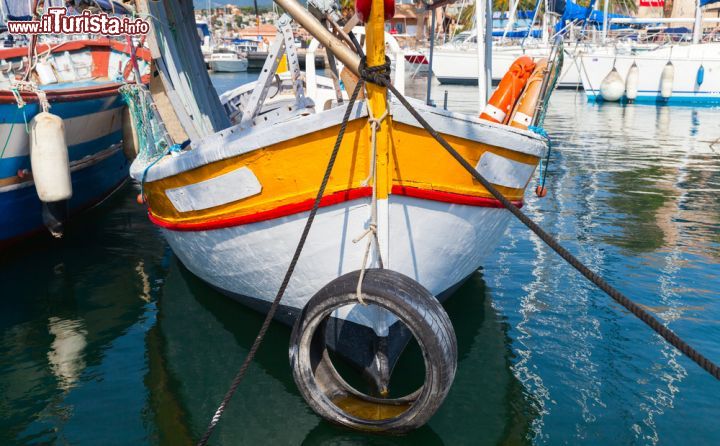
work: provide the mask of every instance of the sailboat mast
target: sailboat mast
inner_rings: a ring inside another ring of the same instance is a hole
[[[695,15],[695,19],[693,33],[693,44],[698,44],[702,37],[702,13],[701,4],[700,0],[696,1]]]
[[[605,44],[607,40],[608,30],[609,26],[608,22],[609,8],[609,0],[604,0],[603,15],[602,41],[603,44]]]
[[[485,30],[486,26],[486,0],[476,0],[475,7],[476,38],[477,42],[478,74],[478,92],[479,112],[483,110],[487,101],[487,93],[488,95],[486,72],[487,61],[486,54],[486,46],[490,43],[485,41],[486,34]]]

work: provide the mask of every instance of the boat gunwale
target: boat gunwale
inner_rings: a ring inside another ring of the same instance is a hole
[[[119,94],[118,89],[124,84],[108,80],[108,82],[100,85],[75,88],[51,89],[43,90],[49,102],[68,102],[80,100],[105,98]],[[17,101],[12,91],[4,89],[0,89],[0,105],[13,104],[17,104]],[[39,101],[36,93],[24,91],[20,93],[23,100],[28,103],[35,103]]]
[[[125,84],[105,77],[100,80],[98,85],[73,88],[62,88],[58,89],[48,88],[43,90],[49,102],[69,102],[81,100],[103,98],[119,94],[118,89]],[[106,38],[100,39],[88,39],[67,41],[54,46],[47,44],[40,44],[37,48],[37,53],[48,52],[54,54],[69,51],[77,51],[86,49],[92,52],[94,48],[102,50],[107,49],[128,55],[130,55],[130,50],[126,44]],[[27,56],[27,47],[21,47],[0,49],[0,61],[18,58]],[[12,90],[0,88],[0,105],[9,104],[17,104],[17,100]],[[22,91],[18,93],[26,103],[38,103],[37,93]],[[151,55],[149,50],[145,48],[136,48],[136,57],[147,62],[151,61]],[[143,75],[141,81],[145,84],[149,83],[150,75]]]
[[[36,51],[38,54],[50,51],[50,53],[57,53],[67,51],[74,51],[92,47],[107,48],[129,55],[130,51],[126,44],[118,41],[107,38],[101,38],[99,39],[92,39],[72,40],[60,43],[56,46],[44,43],[38,45]],[[26,45],[12,48],[0,48],[0,60],[3,60],[27,56],[28,51]],[[141,59],[148,61],[151,59],[151,54],[149,49],[145,48],[136,48],[136,56]]]
[[[148,208],[148,217],[153,224],[168,230],[179,232],[192,232],[225,229],[250,224],[270,221],[299,214],[310,211],[316,199],[313,198],[250,214],[234,215],[225,215],[211,220],[180,222],[167,220],[153,213],[152,209]],[[503,208],[502,203],[497,199],[400,185],[393,185],[390,196],[401,196],[423,200],[440,202],[473,207],[492,208]],[[372,194],[372,187],[364,186],[335,192],[322,197],[318,207],[322,208],[357,200],[369,198]],[[519,208],[523,207],[523,200],[512,200],[513,205]]]
[[[289,140],[341,124],[346,110],[346,106],[342,105],[307,115],[298,116],[281,122],[241,129],[239,124],[207,136],[191,143],[189,149],[172,155],[167,155],[146,172],[144,166],[131,166],[131,176],[137,180],[144,178],[144,182],[153,182],[167,178],[217,162],[253,152],[281,142]],[[430,107],[413,100],[413,106],[438,128],[438,132],[480,143],[497,147],[540,158],[547,152],[547,139],[533,132],[487,121],[470,115]],[[390,100],[390,108],[392,119],[402,124],[420,127],[419,123],[395,101]],[[351,112],[350,122],[367,117],[365,101],[358,101]],[[474,130],[472,135],[464,134],[456,127],[454,133],[451,125],[438,118],[445,118]],[[512,139],[512,144],[503,141],[509,134]]]

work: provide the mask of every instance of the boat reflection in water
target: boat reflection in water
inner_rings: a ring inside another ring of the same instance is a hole
[[[54,316],[49,318],[48,332],[56,338],[51,345],[51,349],[48,353],[48,361],[54,374],[57,378],[58,382],[58,387],[63,390],[69,390],[79,378],[86,365],[84,359],[84,350],[87,345],[87,332],[84,328],[84,324],[81,319],[73,320],[62,319]]]
[[[286,326],[277,323],[272,326],[242,385],[242,389],[229,407],[227,420],[219,424],[215,439],[218,444],[334,444],[372,440],[374,444],[458,444],[470,438],[477,444],[521,444],[528,441],[530,426],[536,414],[511,371],[512,355],[506,331],[508,326],[495,311],[481,274],[477,273],[444,304],[458,334],[459,365],[455,383],[447,401],[426,426],[403,437],[380,437],[349,431],[324,422],[308,408],[295,386],[286,356],[290,331]],[[177,262],[173,262],[158,307],[157,325],[147,333],[149,368],[146,378],[150,404],[159,442],[163,444],[189,444],[201,435],[234,374],[246,355],[262,322],[262,315],[225,298],[202,282]],[[412,380],[413,357],[402,357],[393,377]]]
[[[143,419],[145,393],[142,381],[145,365],[144,331],[154,322],[154,295],[162,281],[163,244],[153,238],[149,223],[138,209],[132,188],[126,187],[119,195],[69,228],[64,239],[50,244],[37,239],[2,251],[0,258],[0,370],[0,444],[95,444],[117,438],[123,444],[143,444],[148,434]]]

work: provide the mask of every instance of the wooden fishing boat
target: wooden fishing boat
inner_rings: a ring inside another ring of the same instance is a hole
[[[320,107],[308,96],[292,41],[288,16],[280,20],[279,34],[252,94],[236,100],[230,92],[219,106],[224,116],[213,121],[218,111],[195,104],[185,110],[162,105],[182,96],[183,78],[172,72],[163,73],[162,67],[179,63],[167,55],[173,52],[190,63],[184,70],[201,73],[201,56],[173,50],[168,30],[155,26],[155,38],[171,51],[153,50],[167,96],[138,91],[135,111],[152,110],[152,116],[140,117],[139,135],[148,135],[148,154],[141,153],[130,172],[141,184],[150,219],[158,226],[180,260],[193,273],[219,291],[266,313],[280,290],[285,290],[274,318],[295,326],[290,355],[296,381],[311,407],[330,420],[355,428],[399,432],[424,424],[441,403],[453,379],[457,352],[451,323],[438,303],[477,270],[501,238],[511,214],[431,137],[415,117],[381,86],[368,82],[357,102],[340,99]],[[521,207],[525,190],[547,146],[547,139],[529,130],[440,109],[412,100],[415,110],[509,200]],[[420,390],[401,398],[377,398],[349,388],[327,364],[327,347],[366,373],[380,396],[388,396],[388,383],[395,362],[413,336],[425,354],[426,382]],[[351,47],[329,31],[296,2],[282,0],[277,2],[346,65],[345,84],[350,92],[360,59]],[[367,66],[382,66],[386,59],[383,35],[383,2],[374,0],[366,28]],[[283,53],[287,56],[295,102],[265,106]],[[185,4],[171,0],[150,3],[153,16],[180,16]],[[290,261],[311,214],[314,218],[298,262]],[[511,111],[529,73],[502,106]],[[316,198],[330,158],[335,157],[321,199]],[[524,111],[531,115],[544,109],[549,89],[544,88],[537,107]],[[317,327],[323,327],[323,350],[315,350]],[[294,269],[288,283],[282,284],[289,267]],[[204,129],[197,123],[197,115],[205,118]],[[171,22],[166,26],[177,28],[184,24]],[[197,80],[193,91],[203,91]],[[510,123],[510,113],[499,121]],[[184,122],[183,131],[171,130]],[[345,134],[335,149],[339,133]]]
[[[0,49],[0,161],[0,245],[43,231],[47,224],[55,234],[60,234],[63,221],[105,199],[127,179],[129,162],[123,151],[123,117],[124,103],[118,90],[126,81],[135,81],[131,66],[131,51],[127,44],[109,39],[67,41],[55,45],[41,44],[36,47],[36,62],[28,77],[28,47]],[[54,121],[57,138],[38,134],[33,120],[43,113],[57,117]],[[32,139],[57,144],[56,153],[65,154],[65,160],[30,151]],[[38,191],[37,180],[49,182],[48,188],[70,192],[58,200],[46,201]],[[147,74],[149,69],[147,50],[138,49],[137,58],[140,72]],[[57,186],[57,178],[67,179]]]

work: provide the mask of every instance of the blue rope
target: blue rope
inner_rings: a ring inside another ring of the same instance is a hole
[[[15,124],[15,120],[17,117],[18,112],[22,111],[24,120],[26,133],[30,134],[29,131],[26,114],[25,105],[18,105],[18,106],[13,117],[13,121],[7,137],[1,152],[0,153],[0,159],[4,156],[14,129]],[[17,92],[17,89],[12,89],[12,90]]]
[[[533,132],[547,139],[548,141],[548,147],[547,156],[544,164],[542,158],[540,159],[539,168],[539,177],[541,178],[541,182],[540,187],[544,187],[545,185],[549,164],[549,160],[552,146],[549,136],[544,128],[540,126],[529,126],[528,129]]]
[[[549,136],[548,134],[544,128],[540,126],[529,126],[528,129],[533,132],[549,140]]]

